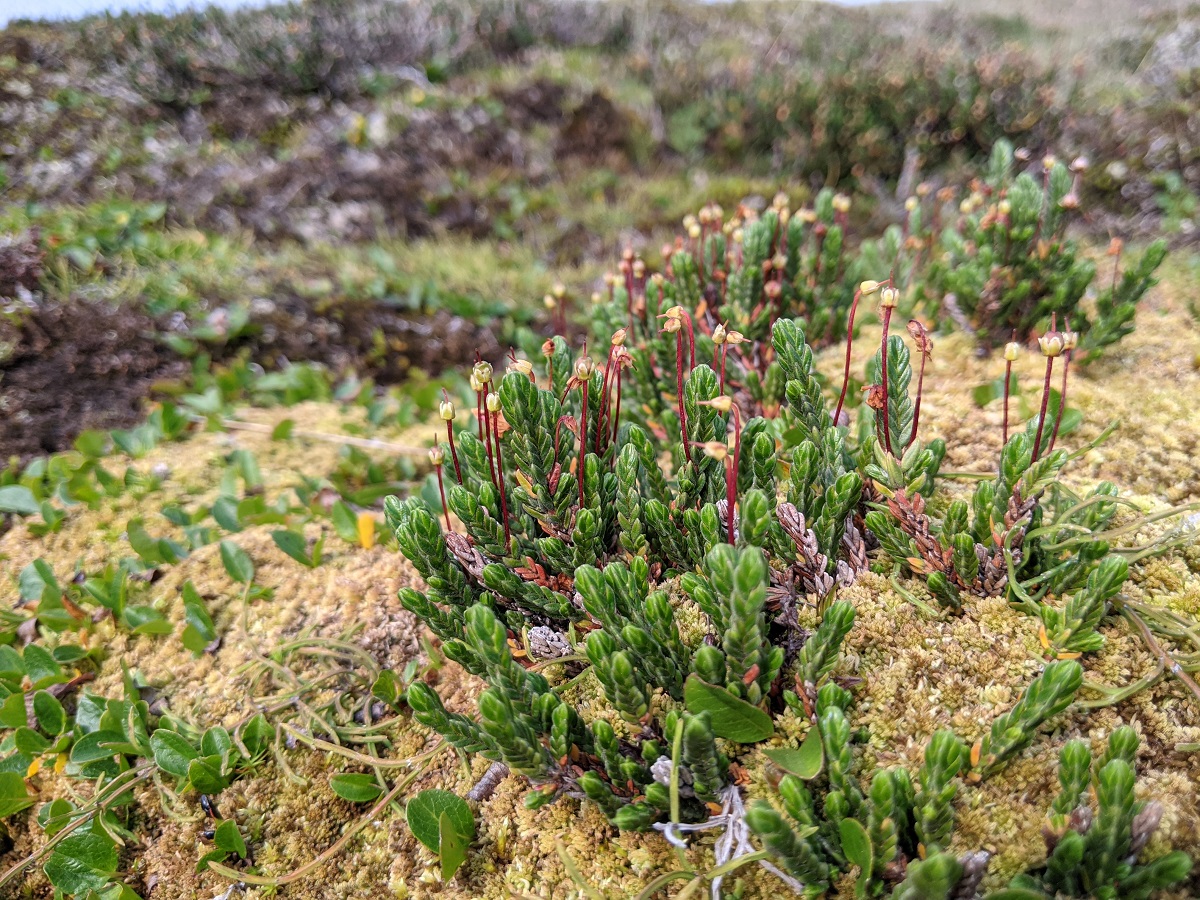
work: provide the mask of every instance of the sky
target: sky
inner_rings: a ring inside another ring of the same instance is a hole
[[[115,12],[127,10],[165,12],[188,7],[214,5],[230,8],[240,6],[251,5],[251,0],[192,0],[0,0],[0,25],[17,18],[46,18],[51,19],[74,18],[107,10]],[[261,5],[262,0],[255,5]]]
[[[0,26],[16,18],[45,18],[52,19],[75,18],[88,14],[106,11],[143,11],[166,12],[182,8],[214,5],[229,8],[252,5],[263,5],[270,0],[0,0]],[[873,0],[832,0],[843,5],[863,5]]]

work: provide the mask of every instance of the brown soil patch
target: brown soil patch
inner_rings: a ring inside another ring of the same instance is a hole
[[[80,301],[61,306],[35,308],[16,323],[0,323],[0,368],[0,407],[4,412],[5,426],[0,432],[0,460],[15,455],[23,459],[68,448],[80,432],[86,429],[111,429],[132,426],[144,418],[142,403],[154,381],[181,373],[185,364],[153,338],[153,320],[130,309]]]

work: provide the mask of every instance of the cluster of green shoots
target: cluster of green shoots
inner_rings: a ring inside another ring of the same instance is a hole
[[[892,326],[901,293],[890,280],[861,282],[848,294],[846,363],[836,404],[815,368],[806,319],[782,316],[799,302],[790,261],[803,241],[804,223],[779,204],[726,239],[720,213],[711,207],[690,226],[659,275],[627,253],[598,316],[602,324],[617,318],[602,364],[557,338],[546,341],[540,363],[513,357],[504,376],[481,360],[470,374],[476,397],[474,427],[462,428],[450,399],[442,407],[447,439],[432,450],[442,509],[415,498],[386,501],[389,524],[428,590],[402,589],[399,599],[442,640],[446,656],[486,682],[475,715],[449,711],[430,685],[414,682],[406,697],[416,717],[460,750],[501,762],[532,783],[526,804],[534,808],[564,795],[590,799],[621,829],[658,828],[673,836],[716,818],[728,828],[750,827],[792,880],[813,896],[856,867],[862,896],[945,897],[982,879],[987,854],[956,858],[947,853],[959,777],[971,784],[996,774],[1074,699],[1083,682],[1079,654],[1095,648],[1129,566],[1105,541],[1117,504],[1111,484],[1077,497],[1058,478],[1073,455],[1056,446],[1075,335],[1052,328],[1040,340],[1047,367],[1039,415],[1008,433],[994,471],[966,500],[938,487],[945,442],[919,439],[924,368],[934,344],[919,320],[907,323],[916,354]],[[970,615],[971,597],[1004,596],[1043,619],[1044,644],[1053,660],[973,748],[948,731],[932,736],[916,788],[902,770],[881,771],[861,782],[852,776],[854,739],[845,713],[854,696],[836,679],[840,648],[854,624],[855,608],[836,594],[870,568],[921,577],[946,615]],[[742,809],[734,764],[785,715],[808,724],[801,768],[779,786],[786,819],[771,805]],[[852,428],[847,404],[854,309],[877,300],[884,329]],[[580,684],[592,683],[605,703],[579,702]],[[732,251],[745,264],[718,278],[720,262]],[[821,615],[811,634],[799,623],[806,607]],[[1063,390],[1050,391],[1057,363]]]

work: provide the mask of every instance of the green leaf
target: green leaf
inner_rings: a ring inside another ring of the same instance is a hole
[[[345,800],[356,803],[368,802],[377,798],[383,792],[372,775],[359,773],[340,773],[331,777],[330,785],[335,794]]]
[[[110,730],[101,730],[88,733],[75,742],[71,751],[70,758],[72,763],[83,765],[88,763],[111,759],[117,752],[112,745],[125,743],[125,736],[119,732]]]
[[[307,551],[307,542],[303,535],[298,532],[290,530],[277,530],[270,532],[274,542],[279,549],[296,561],[309,568],[313,568],[316,564]]]
[[[24,779],[21,774],[10,772],[0,772],[0,820],[32,805],[35,801],[29,797]]]
[[[988,893],[985,900],[1050,900],[1050,895],[1036,890],[1021,888],[1011,888],[1011,887]]]
[[[247,847],[244,839],[235,821],[231,819],[223,819],[216,828],[214,835],[214,843],[217,848],[225,852],[236,852],[241,859],[247,857]]]
[[[448,881],[466,859],[469,839],[460,832],[449,814],[444,810],[439,817],[439,855],[441,866],[442,881]]]
[[[217,524],[227,531],[235,533],[243,530],[238,509],[238,503],[233,497],[221,496],[212,505],[211,513]]]
[[[686,681],[684,691],[685,704],[689,712],[696,714],[707,711],[711,717],[713,733],[718,736],[741,743],[752,743],[763,740],[774,733],[773,721],[766,712],[736,697],[724,688],[706,683],[693,673]]]
[[[9,513],[24,516],[30,516],[38,513],[40,509],[39,504],[30,489],[22,485],[7,485],[0,488],[0,514]]]
[[[440,821],[443,814],[448,815],[456,831],[467,841],[473,839],[475,832],[474,818],[466,801],[449,791],[431,789],[422,791],[407,804],[406,816],[410,829],[420,842],[435,853],[440,851]]]
[[[36,692],[33,701],[33,709],[41,730],[50,735],[59,735],[66,729],[66,715],[61,703],[51,694],[45,690]]]
[[[18,728],[28,725],[27,710],[24,695],[19,691],[9,695],[0,706],[0,726],[11,728]]]
[[[205,731],[202,736],[200,750],[203,756],[222,756],[228,751],[233,750],[233,743],[228,730],[221,726],[212,726]]]
[[[215,755],[194,759],[188,764],[187,775],[192,786],[200,793],[217,794],[224,790],[229,784],[229,779],[221,773],[221,758]]]
[[[173,626],[163,613],[147,605],[129,606],[125,612],[125,620],[133,634],[142,634],[163,635],[172,633]]]
[[[767,749],[763,751],[765,756],[781,769],[804,780],[810,780],[819,774],[823,766],[823,747],[817,727],[811,727],[805,737],[799,749],[783,748]]]
[[[267,720],[261,712],[249,720],[243,728],[240,736],[243,743],[253,758],[266,752],[275,736],[275,729]]]
[[[14,736],[14,743],[18,751],[30,756],[37,756],[46,751],[50,745],[50,740],[28,727],[22,727],[17,729]]]
[[[45,831],[47,838],[53,837],[69,824],[69,816],[76,808],[74,804],[64,798],[58,798],[43,805],[39,810],[37,816],[37,821],[40,827]],[[0,788],[0,794],[4,793]],[[4,814],[0,813],[0,818]]]
[[[237,544],[227,540],[220,543],[220,555],[225,569],[232,580],[244,584],[249,584],[253,581],[255,573],[255,567],[251,559]]]
[[[216,640],[217,636],[213,622],[201,598],[192,583],[188,581],[183,585],[182,592],[186,626],[181,637],[184,646],[196,656],[200,655]]]
[[[59,843],[43,868],[52,885],[67,894],[83,894],[90,890],[100,891],[107,885],[116,871],[118,860],[117,851],[112,841],[102,834],[94,832],[72,834]]]
[[[335,531],[343,541],[354,544],[359,543],[357,517],[349,505],[339,500],[333,504],[331,516]]]
[[[295,427],[295,420],[287,418],[277,424],[270,434],[273,441],[284,441],[289,440]]]
[[[869,836],[863,825],[855,819],[847,817],[841,820],[839,827],[842,850],[848,861],[860,868],[863,877],[870,879],[872,871],[873,855]]]
[[[31,681],[34,688],[39,689],[67,680],[61,667],[50,652],[36,644],[30,644],[25,648],[24,657],[26,672]]]
[[[158,729],[151,735],[150,742],[155,762],[163,771],[180,778],[187,777],[190,763],[199,756],[198,751],[178,733],[165,729]]]

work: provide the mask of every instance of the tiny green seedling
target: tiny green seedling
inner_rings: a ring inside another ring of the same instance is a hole
[[[466,858],[466,849],[475,834],[475,824],[473,815],[467,803],[456,795],[447,791],[432,789],[421,792],[408,803],[406,813],[407,821],[413,833],[422,844],[439,856],[443,880],[449,880]]]

